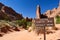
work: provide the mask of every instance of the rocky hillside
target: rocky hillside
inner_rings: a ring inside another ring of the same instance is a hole
[[[49,18],[54,17],[58,16],[56,15],[60,16],[60,4],[58,7],[51,10],[47,10],[44,14],[45,15]]]
[[[15,20],[19,20],[23,18],[22,14],[20,14],[16,12],[10,7],[3,5],[5,4],[0,3],[0,20],[9,20],[11,21]]]

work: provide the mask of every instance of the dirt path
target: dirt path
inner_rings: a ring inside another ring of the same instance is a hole
[[[27,30],[23,30],[25,31],[15,32],[8,34],[6,34],[2,37],[0,37],[0,40],[45,40],[43,38],[43,34],[40,34],[40,36],[38,36],[33,32],[28,32]],[[60,39],[60,30],[56,31],[55,33],[51,34],[47,34],[46,37],[47,40],[55,40]]]
[[[18,32],[12,32],[14,33],[7,34],[2,37],[0,37],[0,40],[38,40],[36,36],[35,34],[34,36],[34,33],[29,32],[26,30]]]

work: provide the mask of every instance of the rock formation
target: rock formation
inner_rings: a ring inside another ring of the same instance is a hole
[[[40,19],[41,12],[40,11],[40,7],[41,6],[37,5],[36,14],[36,19]]]
[[[48,11],[43,14],[45,15],[49,18],[53,18],[57,16],[57,15],[60,16],[60,3],[59,1],[59,6],[58,7],[51,10],[46,10]]]
[[[48,18],[46,17],[48,16],[41,14],[41,10],[39,5],[37,5],[36,14],[36,19],[44,18]]]
[[[20,14],[16,12],[11,8],[2,4],[1,2],[0,4],[0,20],[4,19],[7,20],[13,21],[14,20],[19,20],[23,18],[22,14]]]

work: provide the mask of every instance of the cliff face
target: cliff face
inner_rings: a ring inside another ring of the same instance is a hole
[[[4,19],[12,21],[15,20],[19,20],[23,18],[22,14],[20,14],[16,12],[11,8],[6,6],[1,3],[0,4],[0,20]]]
[[[59,8],[55,8],[51,10],[46,10],[48,11],[43,14],[45,15],[49,18],[53,18],[57,16],[57,15],[60,16],[60,6],[57,7]]]

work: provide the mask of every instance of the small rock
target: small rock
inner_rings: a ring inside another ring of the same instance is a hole
[[[0,38],[1,37],[4,35],[0,34]]]
[[[19,31],[21,31],[17,28],[19,27],[16,27],[12,30]]]

